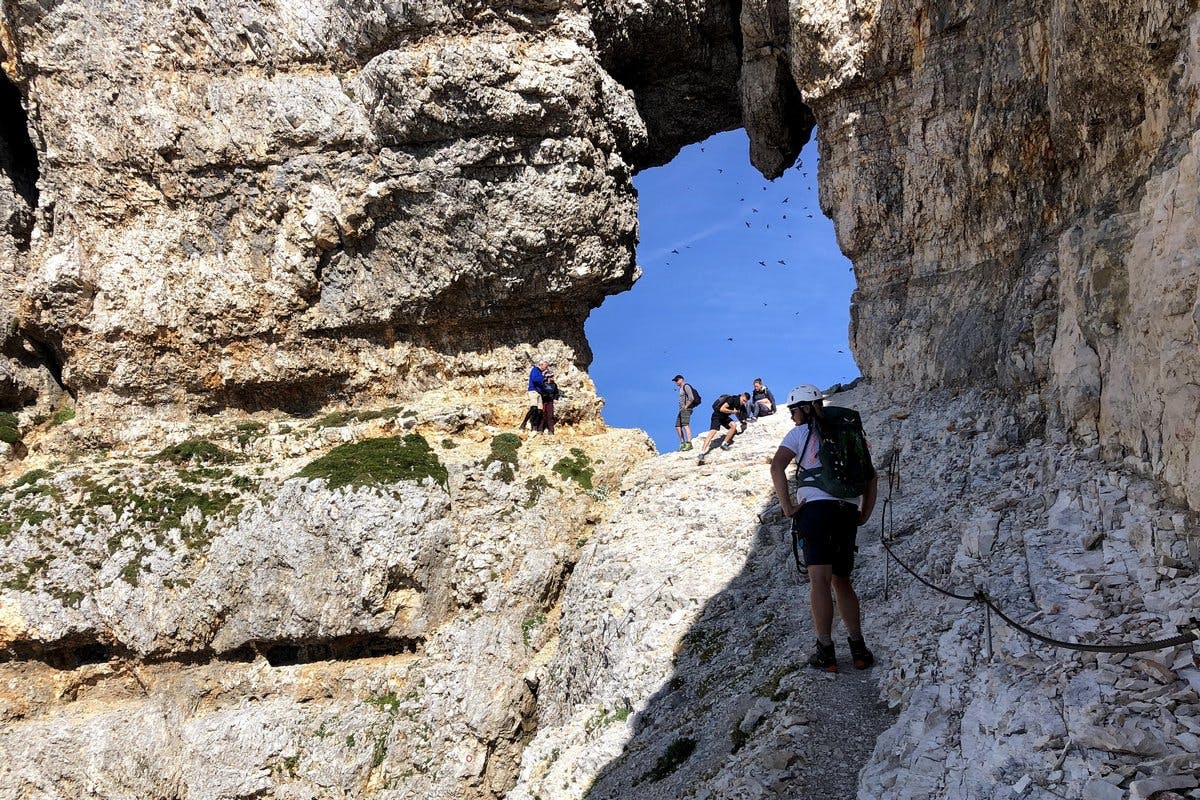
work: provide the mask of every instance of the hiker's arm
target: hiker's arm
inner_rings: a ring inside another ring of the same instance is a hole
[[[876,502],[878,485],[878,475],[872,477],[864,493],[862,505],[859,516],[858,525],[863,525],[869,520]]]
[[[786,468],[797,455],[787,447],[780,446],[772,458],[770,469],[774,489],[780,505],[781,511],[785,517],[791,517],[798,511],[799,507],[795,505],[789,489],[786,473]]]

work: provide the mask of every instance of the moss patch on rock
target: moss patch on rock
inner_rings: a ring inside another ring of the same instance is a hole
[[[369,439],[336,447],[326,455],[308,464],[296,476],[324,480],[331,489],[346,486],[364,486],[393,484],[403,480],[418,482],[429,476],[444,487],[448,482],[448,471],[421,435],[412,433],[400,437],[389,437]]]

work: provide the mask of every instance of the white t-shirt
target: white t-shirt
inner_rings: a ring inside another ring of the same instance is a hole
[[[805,469],[819,467],[819,435],[814,431],[811,437],[808,436],[809,430],[808,424],[802,424],[792,428],[779,445],[797,454],[795,461]],[[851,502],[861,507],[862,496],[851,498],[837,498],[814,486],[797,486],[795,501],[798,504],[809,501],[830,499]],[[805,445],[806,437],[809,441],[804,453],[800,452]]]

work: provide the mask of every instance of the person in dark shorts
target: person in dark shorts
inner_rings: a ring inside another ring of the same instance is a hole
[[[831,672],[837,672],[836,652],[832,638],[833,612],[833,594],[837,596],[837,607],[847,632],[849,649],[856,669],[867,669],[875,662],[862,636],[860,603],[851,580],[856,548],[856,529],[868,521],[875,505],[877,490],[877,477],[873,477],[862,497],[846,499],[837,498],[814,486],[799,485],[794,496],[789,490],[786,467],[795,460],[804,469],[819,468],[819,435],[808,426],[812,419],[821,415],[822,395],[816,387],[808,384],[795,387],[789,395],[787,404],[794,426],[785,437],[773,457],[770,468],[773,485],[783,514],[792,519],[793,532],[801,537],[810,586],[810,607],[817,639],[815,652],[809,660],[809,666]]]
[[[745,406],[750,396],[748,392],[739,394],[723,395],[713,402],[713,411],[710,421],[710,428],[706,435],[701,448],[701,453],[698,459],[698,464],[703,465],[714,437],[722,430],[726,430],[724,440],[720,445],[721,449],[728,450],[741,425],[740,416],[745,413]]]
[[[697,396],[693,387],[685,381],[684,376],[678,374],[672,379],[678,388],[678,411],[675,423],[675,428],[680,439],[679,451],[688,451],[693,449],[690,427],[690,418],[697,401]]]

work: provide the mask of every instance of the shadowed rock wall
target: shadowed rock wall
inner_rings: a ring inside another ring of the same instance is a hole
[[[993,386],[1024,399],[1027,425],[1069,430],[1111,458],[1162,477],[1194,507],[1200,499],[1200,449],[1195,442],[1200,366],[1196,205],[1198,20],[1193,2],[881,2],[853,4],[838,18],[809,3],[793,22],[792,70],[822,132],[822,202],[860,279],[853,303],[852,346],[865,375],[901,388]]]

